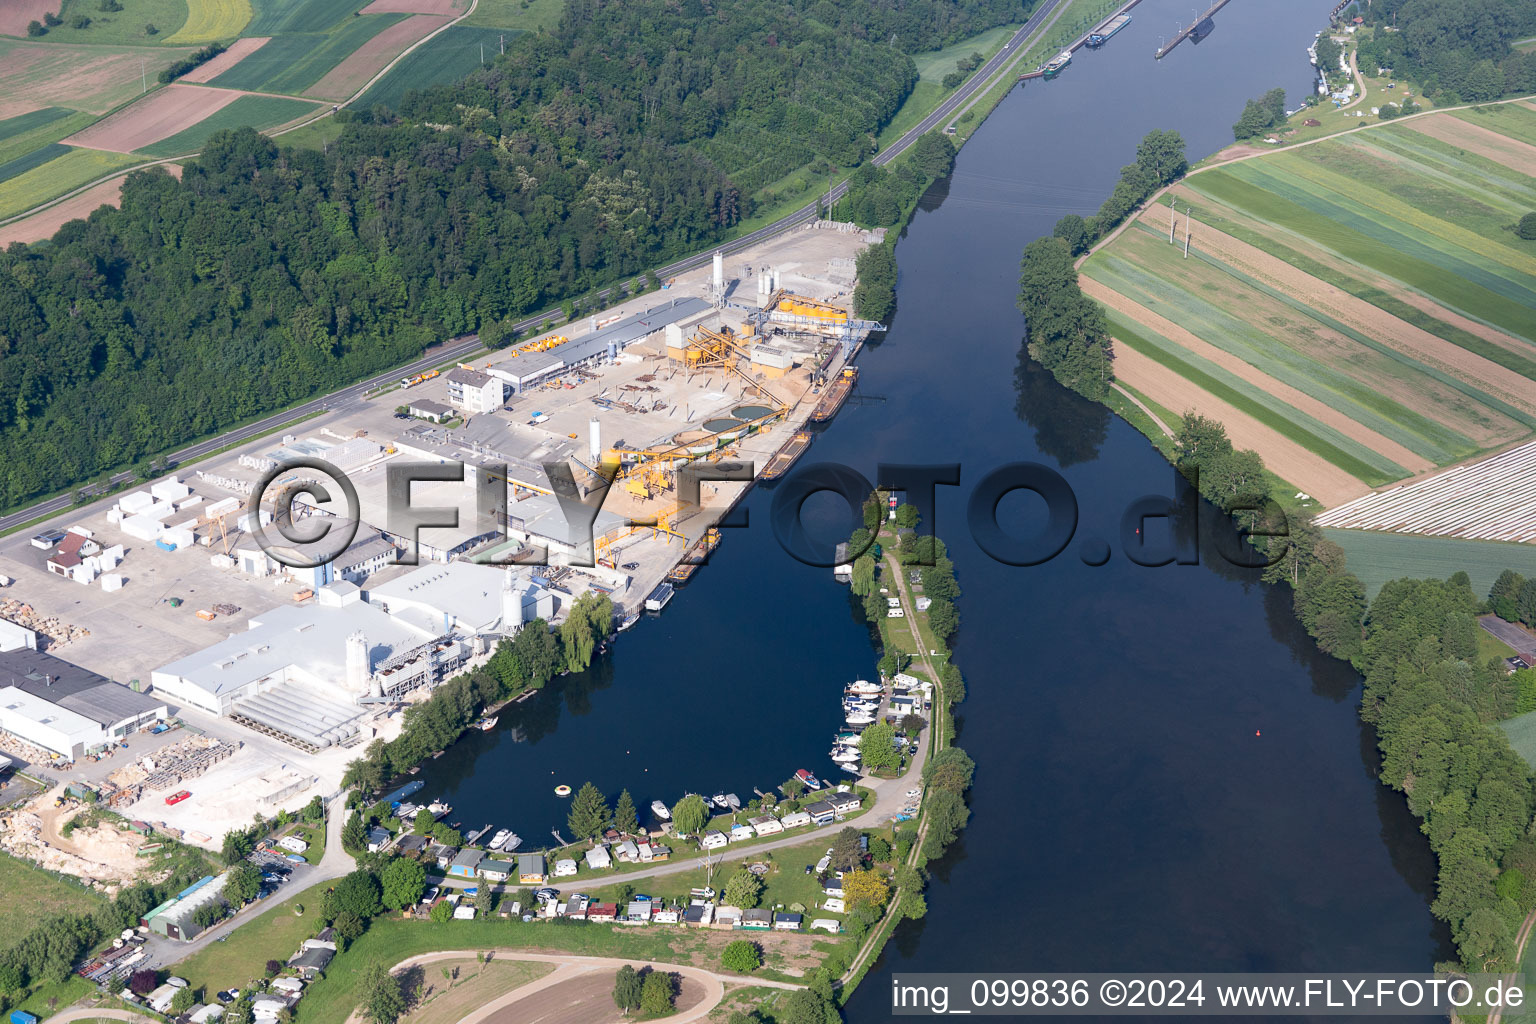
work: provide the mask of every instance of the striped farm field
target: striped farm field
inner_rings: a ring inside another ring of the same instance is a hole
[[[452,26],[413,51],[361,97],[359,104],[364,108],[380,103],[395,107],[408,91],[458,81],[481,67],[482,57],[488,63],[497,53],[503,39],[509,42],[520,31],[491,28],[471,27],[461,24]]]
[[[89,124],[94,116],[60,107],[47,107],[0,121],[0,168],[28,158],[36,159],[32,155]],[[9,176],[0,171],[0,178]]]
[[[262,130],[279,126],[326,108],[311,101],[269,96],[243,95],[196,123],[174,134],[140,148],[139,152],[149,156],[166,157],[197,152],[211,135],[218,131],[246,126]]]
[[[331,31],[279,34],[209,83],[222,88],[293,95],[301,95],[374,37],[408,16],[401,14],[380,14],[352,18]]]
[[[1083,290],[1105,307],[1116,342],[1117,376],[1169,409],[1223,410],[1277,474],[1331,506],[1395,481],[1418,478],[1521,443],[1536,435],[1536,244],[1519,238],[1511,226],[1536,206],[1536,146],[1525,163],[1507,158],[1530,144],[1517,137],[1536,124],[1536,109],[1435,115],[1199,169],[1082,263]],[[1176,217],[1178,241],[1191,230],[1190,254],[1169,241],[1170,217]],[[1416,123],[1441,118],[1450,129],[1425,132]]]
[[[252,0],[254,14],[245,31],[248,35],[273,35],[284,33],[324,32],[348,18],[362,7],[367,0]]]
[[[102,115],[145,91],[145,81],[154,84],[157,72],[194,51],[188,48],[120,46],[78,46],[0,39],[0,99],[37,108],[53,105]]]
[[[253,12],[249,0],[188,0],[189,14],[187,21],[167,42],[175,44],[203,44],[215,41],[232,39],[239,35],[252,18]]]
[[[1492,104],[1455,112],[1455,116],[1471,124],[1481,126],[1532,145],[1536,145],[1536,109],[1519,103]]]
[[[10,217],[64,194],[120,168],[142,161],[142,157],[88,149],[71,149],[62,155],[0,184],[0,218]]]

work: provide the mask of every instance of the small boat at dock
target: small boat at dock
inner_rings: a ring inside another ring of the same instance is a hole
[[[651,812],[661,821],[667,821],[671,819],[671,814],[669,809],[660,799],[651,801]]]
[[[811,773],[804,768],[797,770],[795,777],[801,781],[807,788],[813,791],[818,790],[822,787],[822,783]]]
[[[476,724],[476,727],[482,731],[490,731],[495,727],[499,719],[495,716],[482,717]]]
[[[851,725],[867,725],[871,724],[875,721],[875,717],[871,712],[862,710],[854,710],[848,712],[844,720]]]
[[[502,829],[497,831],[487,847],[492,850],[499,850],[502,846],[512,834],[508,829]]]
[[[848,686],[848,692],[855,694],[866,695],[875,695],[880,694],[884,691],[881,685],[865,680],[857,680]]]
[[[728,809],[729,806],[723,792],[713,795],[710,802],[716,807],[720,809]]]
[[[734,793],[728,793],[724,795],[726,803],[733,812],[741,810],[741,803],[739,797]]]
[[[504,842],[499,848],[503,852],[509,853],[515,850],[520,846],[522,841],[519,836],[513,833]]]

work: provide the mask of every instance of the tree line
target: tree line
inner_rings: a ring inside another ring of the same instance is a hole
[[[1536,54],[1515,51],[1513,42],[1536,34],[1536,7],[1523,0],[1373,0],[1371,4],[1345,12],[1347,18],[1358,15],[1375,31],[1360,43],[1357,59],[1363,74],[1374,75],[1378,68],[1418,83],[1426,98],[1440,97],[1438,103],[1482,102],[1536,90]]]
[[[501,641],[486,665],[452,678],[435,689],[427,700],[406,707],[400,734],[389,743],[377,738],[369,744],[363,756],[349,763],[343,777],[342,786],[372,793],[431,754],[452,744],[488,705],[543,686],[560,672],[579,672],[588,667],[599,646],[615,633],[614,609],[609,596],[587,592],[574,602],[563,625],[554,632],[543,619],[535,619],[524,625],[513,638]]]

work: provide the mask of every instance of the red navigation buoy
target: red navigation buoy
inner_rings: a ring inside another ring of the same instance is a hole
[[[1261,732],[1258,730],[1256,730],[1255,735],[1257,737],[1261,736]]]

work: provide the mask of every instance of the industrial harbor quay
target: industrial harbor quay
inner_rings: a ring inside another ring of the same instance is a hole
[[[882,234],[821,221],[711,263],[604,311],[408,377],[290,427],[12,535],[0,543],[0,683],[25,691],[26,700],[0,711],[0,751],[19,769],[55,782],[83,781],[107,793],[115,811],[151,822],[189,843],[210,847],[230,828],[336,792],[345,766],[370,741],[399,734],[401,706],[424,698],[435,685],[488,659],[498,642],[537,617],[555,625],[584,593],[607,594],[625,626],[660,611],[721,541],[717,523],[751,486],[749,479],[701,485],[695,505],[678,482],[684,466],[751,466],[758,476],[777,477],[811,446],[814,429],[834,417],[856,385],[852,360],[872,326],[851,317],[855,257]],[[408,463],[463,464],[463,480],[414,484],[411,506],[457,509],[460,528],[421,530],[415,564],[400,564],[413,538],[391,528],[386,483],[389,467]],[[317,474],[281,468],[298,459],[319,459],[345,474],[358,491],[356,518],[303,489]],[[293,529],[357,527],[349,544],[322,564],[297,568],[325,546],[284,540],[280,493],[293,496]],[[563,465],[583,504],[600,505],[588,534],[569,522],[545,465]],[[492,475],[506,491],[505,520],[485,530],[476,497]],[[175,743],[172,769],[148,780],[129,764]],[[58,857],[60,868],[90,875],[89,858]],[[76,678],[67,701],[53,680]],[[191,730],[147,731],[167,720]],[[270,474],[254,515],[251,496]],[[184,783],[191,796],[168,801]]]

